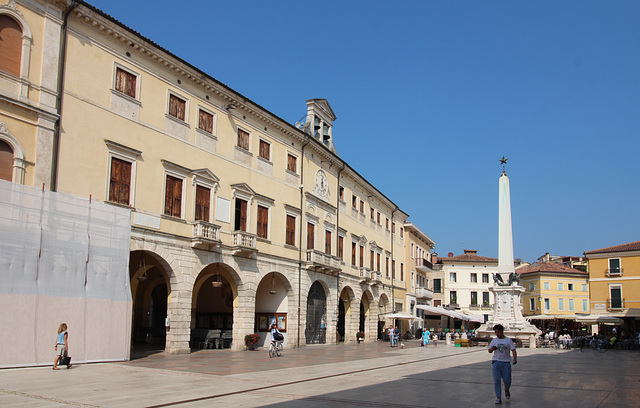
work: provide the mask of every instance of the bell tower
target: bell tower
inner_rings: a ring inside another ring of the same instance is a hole
[[[307,108],[306,120],[302,130],[322,143],[331,151],[337,154],[335,146],[333,142],[332,129],[332,124],[336,117],[327,100],[319,98],[306,100]]]

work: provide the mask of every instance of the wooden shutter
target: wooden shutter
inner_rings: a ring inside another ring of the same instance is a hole
[[[375,255],[374,257],[374,252],[372,249],[370,252],[370,269],[373,270],[374,270],[374,261]]]
[[[111,166],[111,170],[109,190],[109,201],[121,204],[128,205],[130,204],[130,196],[131,174],[132,163],[127,161],[112,157]]]
[[[199,123],[198,127],[202,130],[209,133],[213,133],[213,115],[205,111],[201,110],[199,110]]]
[[[176,96],[171,94],[169,104],[169,115],[173,116],[183,121],[185,120],[186,102]]]
[[[117,67],[116,72],[116,90],[129,96],[135,99],[136,95],[136,76]]]
[[[376,270],[379,272],[381,269],[381,257],[380,253],[377,253],[377,266]]]
[[[6,143],[0,140],[0,179],[9,181],[13,181],[13,151],[11,147]]]
[[[363,267],[364,263],[364,246],[360,245],[359,252],[359,266],[362,267]]]
[[[268,208],[259,206],[257,208],[257,234],[259,238],[267,239],[268,221]]]
[[[288,245],[295,246],[295,232],[296,218],[290,215],[287,215],[286,222],[286,244]]]
[[[290,154],[288,156],[287,165],[287,169],[295,173],[297,170],[297,162],[296,164],[297,159],[296,157]]]
[[[181,218],[182,185],[182,180],[178,178],[171,176],[167,175],[166,183],[165,200],[165,215]]]
[[[352,242],[352,247],[351,252],[352,250],[351,257],[351,264],[355,266],[356,264],[356,243],[354,242]]]
[[[196,190],[195,220],[199,220],[209,222],[210,204],[210,189],[197,184]]]
[[[246,150],[249,150],[249,133],[241,129],[238,129],[238,146]]]
[[[238,206],[239,212],[238,211],[239,218],[238,229],[242,231],[246,231],[247,215],[247,201],[239,199],[237,199]]]
[[[314,249],[314,243],[315,229],[315,225],[311,223],[308,223],[307,234],[307,249]]]
[[[0,71],[5,72],[17,77],[20,77],[21,56],[22,46],[22,30],[19,24],[13,19],[6,15],[0,15]]]
[[[344,247],[343,249],[344,243],[344,237],[340,236],[338,238],[338,256],[342,261],[344,258]]]
[[[332,234],[331,231],[326,230],[325,233],[325,252],[326,254],[331,255],[331,238]]]
[[[263,140],[260,140],[259,152],[259,156],[264,159],[269,160],[270,160],[270,144]]]

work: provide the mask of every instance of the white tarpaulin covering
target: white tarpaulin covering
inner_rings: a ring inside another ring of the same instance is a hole
[[[75,362],[129,360],[132,304],[128,267],[130,238],[130,210],[99,202],[76,198],[0,180],[0,327],[3,337],[0,353],[0,367],[9,367],[52,364],[55,354],[54,349],[58,326],[64,322],[69,326],[69,354]]]
[[[448,310],[438,306],[437,307],[424,305],[415,305],[416,309],[424,310],[426,314],[437,315],[443,315],[455,318],[462,320],[480,323],[484,323],[484,319],[482,316],[468,315],[454,311]]]
[[[385,315],[384,318],[392,319],[411,320],[422,320],[422,319],[412,315],[400,312],[396,312],[396,313]]]

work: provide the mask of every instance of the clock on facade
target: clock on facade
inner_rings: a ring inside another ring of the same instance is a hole
[[[328,182],[327,177],[324,171],[323,170],[319,170],[316,175],[316,192],[320,195],[325,197],[328,193]]]

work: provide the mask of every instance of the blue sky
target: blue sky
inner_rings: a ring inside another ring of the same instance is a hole
[[[94,5],[292,124],[306,113],[305,99],[326,97],[337,116],[332,134],[340,156],[410,216],[410,220],[436,241],[436,251],[442,256],[476,248],[479,255],[498,257],[498,179],[501,172],[500,157],[509,157],[507,172],[511,180],[514,256],[531,262],[545,253],[580,256],[584,251],[640,240],[640,1],[560,1],[519,2],[507,1],[329,1],[309,3],[297,1],[240,1],[236,2],[92,0]]]

